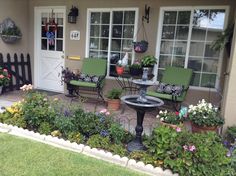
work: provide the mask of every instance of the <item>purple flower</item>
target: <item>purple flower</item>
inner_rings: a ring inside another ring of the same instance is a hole
[[[190,145],[192,146],[189,146],[189,151],[193,152],[194,150],[195,152],[196,148],[194,145]]]
[[[109,135],[109,132],[106,130],[102,130],[100,133],[101,136],[105,137]]]

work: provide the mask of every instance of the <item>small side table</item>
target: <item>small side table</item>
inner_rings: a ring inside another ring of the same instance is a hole
[[[135,79],[141,79],[142,77],[142,75],[136,76],[131,75],[128,73],[124,73],[121,75],[117,75],[119,74],[114,75],[117,82],[120,86],[122,90],[124,90],[127,95],[127,93],[130,94],[134,94],[138,93],[139,89],[139,88],[140,87],[133,83],[134,78]],[[152,79],[154,75],[150,75],[149,74],[148,79]]]

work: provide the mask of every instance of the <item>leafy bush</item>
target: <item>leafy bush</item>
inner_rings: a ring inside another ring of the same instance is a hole
[[[228,175],[235,174],[233,170],[230,166],[231,159],[226,156],[227,151],[225,147],[222,145],[221,140],[216,134],[212,132],[208,133],[196,134],[192,134],[184,130],[178,132],[171,128],[160,126],[162,127],[155,128],[149,142],[148,151],[149,154],[154,157],[153,162],[154,165],[161,165],[162,167],[169,168],[173,171],[177,172],[181,175],[207,175],[211,176],[220,175]]]
[[[22,109],[24,116],[25,119],[29,128],[32,129],[38,129],[41,123],[46,122],[52,124],[55,118],[56,114],[54,110],[50,105],[50,103],[46,95],[42,94],[41,93],[32,91],[33,92],[28,92],[25,96],[24,101],[22,104]]]
[[[57,129],[65,136],[72,132],[77,130],[77,128],[76,124],[73,123],[73,118],[69,117],[65,118],[67,117],[56,117],[54,121],[55,130],[56,129]]]
[[[79,144],[79,143],[83,143],[84,141],[84,136],[79,133],[81,132],[72,132],[68,134],[68,140],[72,141],[70,142],[75,142]]]
[[[233,143],[236,141],[236,126],[230,126],[232,127],[228,127],[225,134],[226,139],[230,142]]]
[[[44,123],[41,123],[38,130],[40,134],[46,134],[47,135],[51,133],[52,129],[51,125],[47,122],[42,122]]]
[[[124,140],[124,139],[126,136],[126,134],[124,130],[120,124],[116,123],[112,123],[110,128],[109,129],[110,136],[113,142],[117,144],[121,144]]]
[[[132,159],[139,161],[141,160],[142,161],[146,164],[152,164],[156,162],[152,156],[146,152],[144,151],[134,151],[130,153],[129,157]],[[158,165],[157,163],[156,165]]]
[[[108,136],[106,137],[102,137],[101,135],[97,134],[92,136],[88,139],[87,143],[90,147],[95,148],[108,149],[110,145],[110,140]]]
[[[114,144],[110,146],[109,149],[112,153],[122,156],[126,156],[127,154],[128,153],[126,148],[121,144],[117,145],[119,144]]]

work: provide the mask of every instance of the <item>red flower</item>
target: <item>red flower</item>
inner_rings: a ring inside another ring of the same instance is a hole
[[[176,111],[175,114],[177,117],[179,114],[179,112]]]
[[[8,78],[11,78],[11,76],[12,75],[8,74]]]

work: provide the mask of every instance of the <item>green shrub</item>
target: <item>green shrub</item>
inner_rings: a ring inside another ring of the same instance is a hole
[[[124,140],[126,136],[126,134],[124,130],[120,124],[116,123],[112,123],[111,126],[108,131],[109,131],[110,136],[113,142],[117,144],[121,144]]]
[[[236,141],[236,126],[230,126],[232,127],[228,127],[225,134],[226,139],[230,142],[233,143]]]
[[[77,131],[77,126],[74,122],[73,124],[73,118],[69,117],[56,117],[54,121],[54,125],[55,129],[57,129],[65,136],[66,136],[70,133],[76,131]]]
[[[87,143],[90,147],[95,148],[108,149],[110,145],[110,141],[109,137],[102,137],[101,135],[97,134],[92,136],[88,139]]]
[[[234,172],[230,166],[231,158],[226,157],[227,149],[222,145],[221,140],[216,134],[212,132],[199,134],[192,134],[184,130],[178,132],[174,129],[162,126],[161,127],[155,128],[149,142],[148,153],[153,156],[156,161],[153,165],[158,164],[166,168],[170,168],[172,171],[177,172],[181,175],[207,175],[211,176],[220,175],[229,175]]]
[[[70,142],[75,142],[79,144],[84,142],[84,136],[82,135],[78,132],[72,132],[68,134],[68,140],[72,141]]]
[[[56,115],[54,109],[50,106],[50,102],[44,94],[37,92],[35,92],[31,91],[33,92],[28,92],[25,96],[24,100],[22,104],[22,109],[24,116],[25,119],[29,128],[32,129],[38,129],[41,123],[46,122],[47,122],[50,124],[52,124]]]
[[[138,161],[142,161],[146,164],[152,164],[156,162],[154,158],[145,151],[134,151],[132,152],[131,152],[129,156],[130,158]]]
[[[121,144],[117,145],[119,144],[114,144],[110,146],[109,149],[112,153],[122,156],[127,156],[128,153],[126,148]]]
[[[47,122],[42,122],[40,125],[38,130],[40,134],[44,134],[49,135],[51,133],[52,129],[51,125]]]

